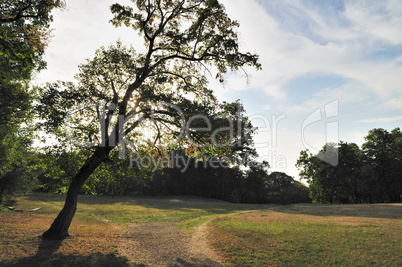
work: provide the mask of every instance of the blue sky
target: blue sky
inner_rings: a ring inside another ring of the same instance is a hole
[[[295,164],[300,151],[307,148],[313,151],[320,149],[326,142],[340,140],[362,144],[369,129],[378,128],[392,129],[402,126],[402,1],[370,0],[341,1],[299,0],[221,0],[230,16],[240,22],[240,38],[242,49],[259,54],[263,67],[262,71],[248,70],[252,80],[248,86],[243,74],[229,74],[227,83],[223,86],[211,78],[210,84],[220,99],[228,101],[241,99],[254,124],[260,128],[256,143],[261,158],[270,161],[272,171],[283,171],[296,178],[298,174]],[[72,80],[79,64],[92,57],[97,48],[113,43],[119,38],[126,44],[141,45],[141,39],[129,29],[116,29],[107,22],[111,17],[108,6],[115,2],[125,3],[129,1],[88,0],[90,1],[66,0],[67,10],[54,12],[54,33],[45,57],[49,68],[37,75],[36,83],[60,80]]]

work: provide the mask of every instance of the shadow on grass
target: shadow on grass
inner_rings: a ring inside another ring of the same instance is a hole
[[[357,217],[375,218],[384,219],[402,219],[402,203],[396,204],[346,204],[340,205],[318,204],[296,204],[280,206],[271,209],[278,212],[292,214],[299,214],[317,216],[334,216]]]
[[[58,249],[60,248],[63,241],[55,240],[42,240],[35,255],[33,256],[23,258],[19,258],[9,262],[0,262],[0,266],[25,266],[29,267],[36,266],[59,266],[57,267],[66,266],[130,266],[127,259],[124,257],[120,257],[116,255],[112,254],[105,255],[100,253],[96,253],[89,255],[66,255],[62,253],[57,253]]]
[[[176,261],[175,266],[214,266],[216,267],[223,266],[222,264],[216,261],[209,259],[202,258],[204,259],[191,258],[190,260],[180,259],[182,258],[177,258]]]
[[[232,203],[217,199],[212,199],[201,197],[188,195],[176,196],[144,196],[140,195],[126,196],[119,196],[115,197],[99,195],[79,195],[78,199],[78,203],[90,206],[93,205],[113,205],[117,204],[122,207],[129,206],[140,206],[146,209],[150,208],[162,210],[171,210],[184,212],[189,211],[193,211],[197,209],[217,214],[223,213],[224,214],[242,210],[259,209],[264,209],[272,207],[274,204],[254,204]],[[60,202],[60,210],[65,200],[65,195],[50,195],[46,193],[39,193],[35,192],[25,196],[24,198],[30,201],[53,202]]]
[[[13,206],[16,202],[16,200],[14,199],[7,199],[2,203],[1,203],[4,207],[11,206]]]
[[[318,216],[341,216],[360,217],[390,219],[402,219],[402,204],[346,204],[340,205],[318,204],[293,204],[289,205],[267,204],[247,204],[231,203],[216,199],[211,199],[194,196],[120,196],[116,197],[104,196],[80,195],[78,201],[80,204],[89,205],[111,205],[118,204],[122,207],[127,206],[140,206],[146,209],[150,208],[152,209],[188,212],[192,213],[195,209],[212,214],[226,214],[238,211],[247,210],[261,210],[268,209],[291,214],[300,214]],[[65,195],[49,195],[45,193],[35,193],[25,196],[28,200],[48,202],[51,201],[60,201],[60,210],[65,199]]]

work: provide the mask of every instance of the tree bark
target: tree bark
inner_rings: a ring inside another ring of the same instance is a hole
[[[107,147],[98,147],[90,158],[89,157],[73,179],[69,187],[66,197],[65,203],[63,208],[50,227],[47,231],[43,233],[42,238],[47,239],[54,239],[58,240],[63,239],[70,236],[68,231],[77,208],[78,196],[80,189],[85,182],[88,178],[101,163],[105,161],[109,153],[113,148]]]

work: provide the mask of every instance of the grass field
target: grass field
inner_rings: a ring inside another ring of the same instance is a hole
[[[70,233],[73,237],[60,242],[48,241],[42,241],[40,236],[50,225],[64,204],[64,196],[58,195],[50,195],[42,193],[34,193],[17,199],[15,203],[9,203],[19,211],[10,211],[0,212],[0,265],[15,266],[127,266],[128,262],[124,256],[118,255],[117,250],[120,229],[132,223],[153,222],[175,222],[179,228],[186,232],[191,232],[193,227],[217,215],[222,215],[242,210],[253,209],[258,206],[249,205],[233,204],[222,201],[205,199],[193,197],[158,197],[154,198],[148,197],[122,197],[92,196],[80,195],[77,212],[70,228]],[[31,208],[41,207],[39,211],[29,212]]]
[[[212,219],[210,238],[212,244],[228,259],[228,263],[238,266],[245,265],[261,266],[278,265],[329,265],[358,266],[373,265],[396,266],[401,265],[402,219],[402,205],[313,205],[303,204],[282,206],[233,204],[222,201],[190,197],[134,197],[79,196],[78,210],[70,228],[71,237],[61,242],[53,241],[42,241],[40,236],[50,225],[61,209],[64,202],[64,196],[35,193],[16,199],[15,203],[9,203],[19,211],[0,211],[0,266],[130,266],[127,258],[117,253],[121,229],[131,223],[162,222],[175,222],[178,228],[186,232],[192,232],[193,227]],[[39,211],[29,212],[31,208],[41,207]]]
[[[402,266],[402,204],[350,205],[328,205],[298,204],[278,207],[265,211],[260,211],[220,217],[213,220],[211,238],[213,242],[213,246],[220,250],[230,263],[236,266],[373,266]]]

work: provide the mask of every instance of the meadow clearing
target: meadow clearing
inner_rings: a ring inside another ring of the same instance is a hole
[[[177,238],[169,239],[173,244],[166,265],[186,266],[195,265],[197,261],[186,261],[175,256],[176,250],[182,249],[181,243],[186,243],[202,229],[206,234],[207,243],[219,257],[219,261],[201,261],[205,265],[249,266],[276,266],[291,265],[326,266],[330,265],[359,266],[375,265],[392,266],[401,265],[402,237],[402,204],[346,205],[324,205],[306,204],[284,205],[265,205],[235,204],[222,201],[188,196],[174,197],[117,197],[80,195],[78,209],[70,230],[71,237],[61,241],[44,241],[39,237],[49,226],[63,205],[64,196],[41,193],[34,193],[21,197],[8,204],[16,208],[13,212],[3,207],[0,213],[0,266],[131,266],[164,265],[162,256],[159,262],[153,262],[142,259],[137,261],[135,254],[129,256],[131,239],[141,238],[141,249],[148,249],[150,254],[160,254],[165,247],[147,246],[147,242],[163,243],[165,239],[149,229],[168,229],[169,233]],[[125,235],[130,227],[139,231],[136,235]],[[42,209],[32,212],[28,211],[38,207]]]

